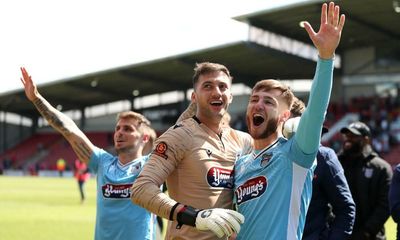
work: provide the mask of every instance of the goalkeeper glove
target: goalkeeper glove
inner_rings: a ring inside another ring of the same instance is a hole
[[[240,229],[240,224],[243,224],[244,220],[244,216],[236,211],[228,209],[217,208],[201,210],[195,209],[189,206],[186,206],[180,210],[177,215],[177,220],[180,225],[183,224],[192,226],[196,227],[196,229],[204,231],[208,230],[213,232],[215,234],[220,238],[225,235],[228,237],[235,233],[239,233]]]

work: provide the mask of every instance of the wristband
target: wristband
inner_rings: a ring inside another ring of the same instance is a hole
[[[196,209],[192,207],[188,206],[185,205],[177,214],[177,218],[178,226],[182,225],[182,224],[191,226],[195,227],[196,219],[197,216],[200,211],[199,209]]]
[[[175,210],[180,203],[178,201],[171,209],[169,216],[169,220],[172,221],[173,221],[173,215]]]

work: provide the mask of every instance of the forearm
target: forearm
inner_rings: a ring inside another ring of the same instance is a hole
[[[135,182],[132,187],[132,193],[131,198],[132,202],[140,206],[161,217],[168,219],[170,218],[170,213],[172,208],[177,202],[168,197],[166,194],[162,193],[159,186],[144,176],[140,176]]]
[[[133,184],[132,189],[132,193],[131,198],[134,203],[150,211],[159,216],[164,218],[169,219],[169,215],[172,208],[177,202],[173,200],[161,191],[160,187],[166,180],[170,174],[174,171],[175,167],[175,163],[172,161],[167,161],[163,158],[152,154],[138,177]]]
[[[332,206],[332,211],[335,216],[334,220],[330,225],[332,230],[331,234],[339,235],[342,234],[346,234],[350,235],[352,231],[355,219],[355,211],[356,207],[349,188],[343,171],[339,167],[339,161],[335,159],[335,162],[333,159],[332,161],[337,163],[337,165],[330,166],[329,172],[332,174],[334,171],[337,175],[328,175],[331,177],[326,179],[329,180],[324,183],[324,189],[330,189],[327,194],[329,201]],[[335,238],[338,239],[345,239],[343,238]]]
[[[68,117],[67,116],[56,109],[40,95],[37,98],[32,101],[34,105],[39,112],[48,123],[56,130],[62,134],[62,135],[67,136],[71,134],[71,130],[72,128],[76,128],[76,124]]]
[[[330,230],[329,237],[326,239],[330,240],[347,239],[351,236],[352,231],[348,232],[343,230],[343,229],[333,227],[332,226]]]
[[[64,136],[69,142],[74,151],[78,156],[82,160],[86,162],[89,160],[92,152],[90,141],[87,138],[77,126],[73,120],[61,112],[56,109],[46,100],[39,94],[32,102],[36,108],[43,117],[49,124],[53,128]]]
[[[304,153],[312,153],[316,151],[320,143],[321,131],[330,97],[332,85],[333,71],[333,59],[327,60],[319,59],[317,63],[317,67],[314,79],[313,80],[307,107],[300,120],[298,130],[295,136],[297,142]]]

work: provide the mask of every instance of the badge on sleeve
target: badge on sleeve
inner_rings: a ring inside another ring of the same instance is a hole
[[[168,157],[166,154],[166,152],[168,148],[167,144],[165,142],[162,142],[158,143],[156,147],[154,152],[152,152],[159,156],[165,159],[169,158]]]

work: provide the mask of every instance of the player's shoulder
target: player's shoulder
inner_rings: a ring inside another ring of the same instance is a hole
[[[164,132],[161,136],[157,138],[156,143],[163,142],[167,143],[169,146],[169,144],[173,144],[185,142],[186,144],[190,144],[196,131],[195,121],[191,120],[193,118],[189,118],[181,121],[172,126]]]
[[[241,165],[246,163],[247,162],[252,160],[256,155],[256,152],[255,154],[253,150],[252,152],[244,154],[238,157],[238,158],[235,163],[235,165]]]
[[[190,132],[194,130],[198,124],[193,118],[189,118],[178,122],[169,128],[166,132]]]
[[[251,135],[249,133],[239,130],[235,130],[237,129],[230,128],[231,133],[234,134],[238,135],[239,137],[247,139],[251,139]]]

